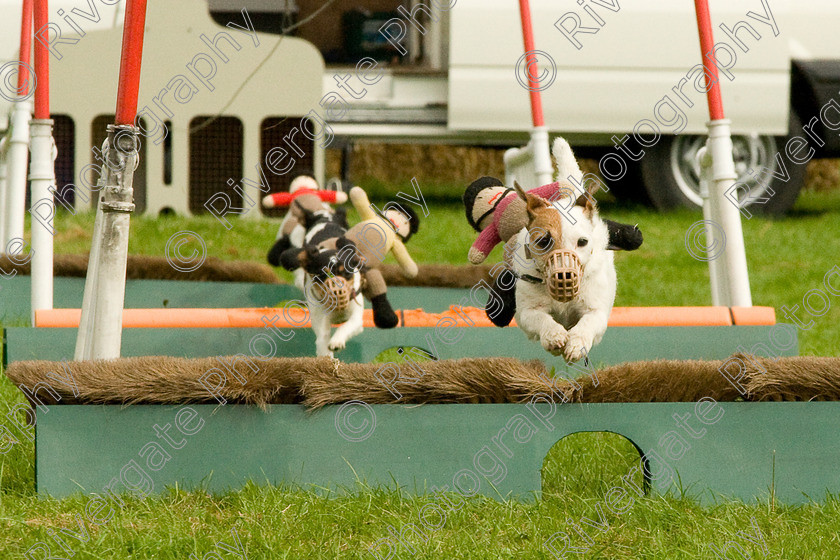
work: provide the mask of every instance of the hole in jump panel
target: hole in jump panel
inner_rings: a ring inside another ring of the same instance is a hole
[[[565,437],[553,445],[543,461],[542,474],[542,490],[544,500],[556,497],[603,501],[612,488],[625,488],[629,496],[636,497],[639,493],[633,488],[644,488],[643,475],[640,471],[640,452],[633,442],[621,435],[610,432],[578,432]],[[630,503],[631,499],[627,497],[618,507]]]

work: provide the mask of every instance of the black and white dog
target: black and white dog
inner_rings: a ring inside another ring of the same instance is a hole
[[[345,348],[347,340],[363,332],[363,299],[361,289],[361,264],[355,256],[356,252],[353,243],[344,237],[348,226],[343,208],[337,212],[327,207],[313,212],[300,207],[296,209],[303,215],[302,225],[304,232],[302,238],[292,239],[293,246],[280,253],[279,262],[286,270],[295,271],[295,284],[304,292],[308,306],[311,325],[316,334],[316,355],[333,357],[333,352]],[[331,325],[341,323],[332,334]],[[299,239],[302,245],[294,246]]]

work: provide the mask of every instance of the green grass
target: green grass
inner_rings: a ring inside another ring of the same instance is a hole
[[[90,539],[86,544],[65,536],[77,559],[187,559],[191,553],[201,558],[215,549],[223,560],[237,555],[213,548],[216,541],[232,544],[231,529],[235,527],[248,558],[375,558],[366,547],[388,535],[388,526],[398,529],[418,522],[420,510],[434,499],[410,497],[395,489],[368,488],[360,481],[355,496],[320,497],[305,491],[253,485],[219,496],[173,489],[159,497],[131,501],[105,525],[90,526]],[[612,433],[570,435],[554,447],[544,463],[543,499],[535,503],[499,502],[483,498],[466,499],[425,542],[416,536],[407,538],[415,554],[400,546],[393,558],[552,558],[543,544],[556,531],[568,532],[574,545],[586,544],[566,520],[597,519],[596,509],[608,491],[639,461],[632,444]],[[585,556],[569,554],[570,558],[715,558],[709,543],[719,549],[733,539],[742,545],[749,558],[764,558],[761,547],[737,536],[738,530],[752,534],[751,518],[755,518],[768,548],[767,558],[810,559],[840,557],[840,499],[830,495],[824,504],[793,507],[769,501],[747,504],[724,500],[712,507],[700,507],[689,495],[638,498],[628,512],[618,515],[605,510],[606,532],[586,528],[594,542]],[[792,216],[777,221],[753,216],[744,226],[754,304],[775,307],[801,305],[807,291],[822,287],[824,274],[839,262],[840,194],[803,194]],[[684,244],[685,231],[702,216],[688,211],[664,215],[644,208],[604,204],[601,214],[614,220],[640,224],[646,243],[636,252],[615,255],[619,281],[617,305],[710,305],[707,265],[688,256]],[[75,515],[85,516],[86,496],[58,500],[37,498],[34,487],[32,443],[24,440],[0,458],[0,558],[23,558],[25,550],[37,541],[50,542],[57,558],[60,550],[47,531],[76,528]],[[194,230],[206,240],[211,257],[262,261],[277,228],[276,222],[234,220],[228,232],[212,218],[132,219],[130,252],[162,256],[167,239],[177,231]],[[466,263],[466,253],[475,236],[467,226],[460,205],[435,203],[409,248],[418,262]],[[840,300],[830,296],[831,309],[799,336],[802,355],[840,355]],[[89,247],[92,215],[60,216],[55,250],[60,253],[84,253]],[[5,377],[0,377],[0,426],[7,424],[5,411],[24,399]],[[499,260],[499,248],[488,261]]]

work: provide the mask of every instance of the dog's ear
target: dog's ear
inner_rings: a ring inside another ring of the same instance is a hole
[[[320,248],[316,245],[309,244],[311,245],[305,245],[304,249],[307,261],[313,260],[317,257],[320,252]]]
[[[539,209],[547,206],[547,202],[541,198],[532,194],[528,193],[514,180],[514,186],[516,191],[520,198],[526,202],[526,210],[529,217],[529,221],[535,219],[535,211]]]
[[[297,247],[292,247],[282,252],[279,258],[279,263],[285,270],[293,271],[299,268],[305,267],[308,260],[307,252]]]
[[[337,256],[340,262],[343,263],[345,269],[351,272],[356,272],[364,270],[364,259],[359,252],[354,242],[341,235],[336,241]]]
[[[280,266],[280,255],[290,247],[291,243],[287,236],[283,236],[277,239],[267,255],[267,259],[270,264],[275,267]]]
[[[603,186],[600,180],[591,180],[588,185],[584,193],[577,198],[575,205],[583,207],[586,214],[591,215],[592,211],[595,209],[596,205],[594,194]]]
[[[528,202],[528,197],[526,192],[517,181],[514,181],[514,188],[516,192],[521,199],[526,202]]]

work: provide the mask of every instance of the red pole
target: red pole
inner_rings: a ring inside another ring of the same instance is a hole
[[[122,49],[115,121],[117,125],[133,125],[137,109],[146,11],[146,0],[127,0],[123,34]]]
[[[46,45],[48,32],[46,28],[49,22],[48,7],[48,0],[35,0],[34,7],[34,22],[36,32],[44,30],[44,36],[35,44],[35,68],[37,83],[37,87],[35,91],[34,119],[50,119],[49,98],[49,53]]]
[[[540,127],[544,126],[544,121],[540,90],[538,88],[539,81],[537,72],[538,68],[535,54],[531,54],[535,49],[533,35],[529,0],[519,0],[520,12],[524,43],[527,60],[527,66],[529,74],[529,82],[530,86],[529,90],[533,127]]]
[[[719,81],[718,69],[714,53],[714,41],[708,4],[707,0],[695,0],[695,5],[701,51],[701,61],[707,68],[706,84],[708,88],[709,74],[715,82],[707,93],[710,118],[712,121],[724,119],[724,114]]]
[[[17,94],[22,97],[26,97],[29,93],[29,69],[31,62],[31,55],[33,32],[33,0],[24,0],[23,4],[22,17],[20,40],[20,65],[18,75],[18,79]]]

